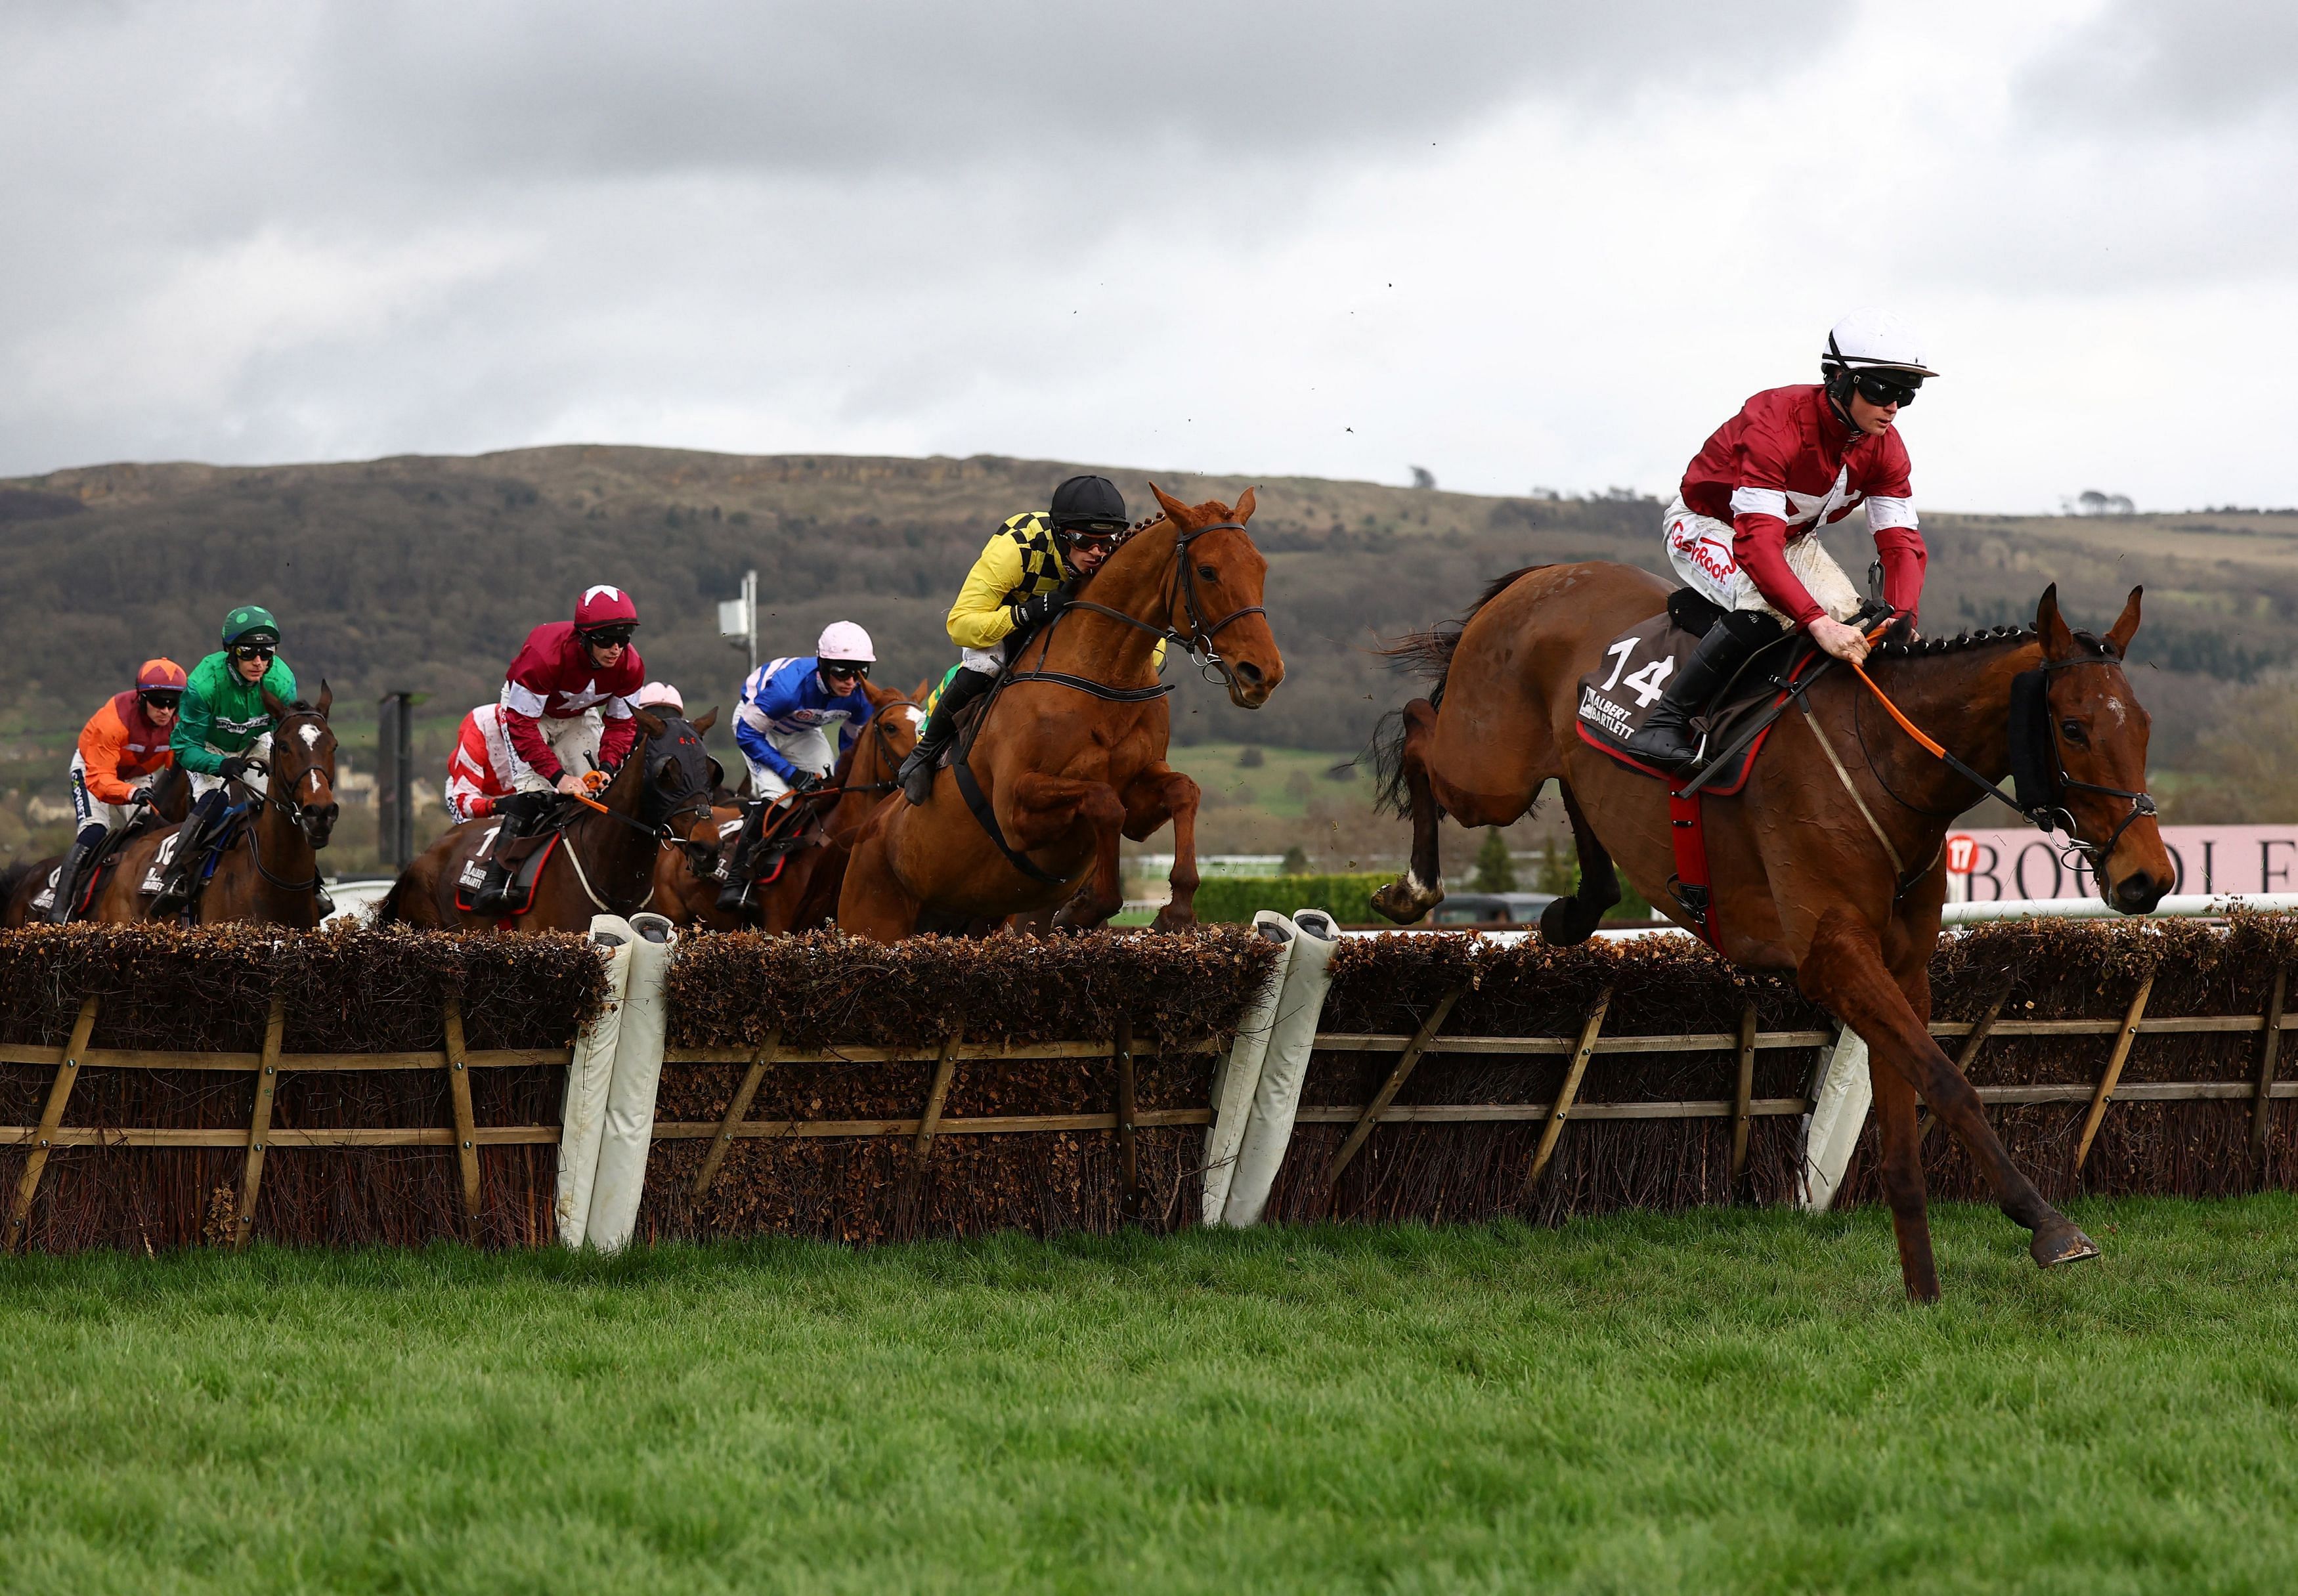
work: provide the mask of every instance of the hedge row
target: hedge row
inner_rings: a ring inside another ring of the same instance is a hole
[[[1202,881],[1194,899],[1197,916],[1206,923],[1249,923],[1256,912],[1267,908],[1288,914],[1310,908],[1326,909],[1343,925],[1385,923],[1371,907],[1371,894],[1393,878],[1385,873],[1342,873],[1319,875],[1239,876],[1210,877]]]

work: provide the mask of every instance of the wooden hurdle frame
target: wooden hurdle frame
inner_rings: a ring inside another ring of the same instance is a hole
[[[58,1147],[241,1148],[246,1155],[229,1241],[237,1246],[252,1234],[265,1159],[276,1150],[445,1146],[456,1148],[466,1216],[481,1212],[480,1147],[558,1143],[558,1124],[483,1126],[474,1122],[469,1071],[570,1063],[571,1048],[466,1049],[458,1000],[443,1000],[439,1049],[372,1053],[285,1053],[281,1000],[273,998],[260,1052],[201,1052],[90,1047],[100,1002],[87,996],[62,1046],[0,1045],[0,1063],[43,1065],[55,1071],[38,1124],[0,1128],[0,1145],[28,1148],[0,1247],[21,1249],[50,1152]],[[1143,1049],[1124,1024],[1111,1038],[1021,1044],[965,1042],[954,1034],[929,1044],[783,1050],[778,1030],[755,1046],[667,1048],[665,1065],[745,1065],[726,1112],[715,1121],[656,1122],[654,1140],[710,1142],[691,1189],[698,1197],[710,1190],[735,1139],[908,1137],[913,1142],[912,1186],[922,1179],[936,1140],[947,1136],[1112,1131],[1119,1141],[1126,1211],[1137,1214],[1141,1199],[1133,1144],[1138,1129],[1209,1125],[1211,1107],[1138,1109],[1132,1087],[1138,1057],[1214,1052],[1214,1038]],[[1821,1047],[1837,1039],[1833,1030],[1761,1031],[1750,1004],[1735,1031],[1606,1036],[1611,988],[1596,997],[1574,1036],[1445,1036],[1441,1030],[1466,988],[1447,992],[1412,1034],[1318,1032],[1317,1053],[1395,1054],[1397,1060],[1371,1101],[1360,1105],[1302,1105],[1296,1123],[1352,1127],[1323,1172],[1331,1185],[1383,1125],[1545,1122],[1523,1187],[1528,1196],[1549,1168],[1567,1122],[1615,1120],[1727,1120],[1732,1122],[1732,1177],[1744,1175],[1751,1121],[1810,1112],[1809,1097],[1754,1098],[1754,1064],[1758,1051]],[[2250,1149],[2263,1159],[2270,1102],[2298,1097],[2298,1081],[2277,1079],[2280,1036],[2298,1024],[2285,1005],[2287,970],[2277,970],[2263,1013],[2149,1017],[2152,976],[2142,981],[2120,1019],[2001,1020],[2005,993],[1976,1021],[1939,1021],[1929,1028],[1941,1040],[1963,1039],[1960,1064],[1967,1070],[1988,1041],[2050,1037],[2112,1037],[2111,1049],[2096,1081],[1978,1087],[1987,1104],[2087,1104],[2074,1163],[2079,1174],[2112,1104],[2253,1100]],[[255,1105],[246,1127],[67,1127],[63,1122],[79,1074],[89,1069],[158,1069],[255,1073]],[[451,1125],[291,1129],[269,1124],[278,1076],[286,1072],[432,1070],[448,1079]],[[859,1120],[749,1119],[749,1110],[769,1069],[785,1066],[931,1063],[933,1079],[917,1116]],[[1109,1058],[1116,1063],[1117,1087],[1110,1111],[946,1119],[940,1112],[958,1066]],[[1554,1101],[1399,1105],[1393,1101],[1421,1060],[1431,1055],[1567,1058],[1566,1075]],[[1596,1057],[1654,1054],[1735,1055],[1739,1068],[1732,1098],[1583,1102],[1578,1094]],[[2253,1079],[2123,1083],[2120,1077],[2140,1038],[2198,1034],[2260,1035],[2260,1060]]]

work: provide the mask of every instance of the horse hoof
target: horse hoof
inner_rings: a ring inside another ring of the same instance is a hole
[[[1161,909],[1152,923],[1151,930],[1162,932],[1195,930],[1199,922],[1193,911],[1174,914]]]
[[[2087,1235],[2071,1222],[2062,1222],[2038,1231],[2030,1245],[2030,1254],[2039,1267],[2046,1268],[2098,1258],[2102,1251]]]
[[[1542,939],[1549,946],[1561,947],[1576,947],[1587,941],[1593,932],[1594,925],[1587,921],[1575,898],[1567,897],[1556,898],[1543,909],[1540,922]]]
[[[1422,919],[1442,897],[1442,891],[1417,886],[1409,876],[1393,881],[1373,893],[1370,899],[1371,906],[1385,917],[1398,924],[1411,924]]]

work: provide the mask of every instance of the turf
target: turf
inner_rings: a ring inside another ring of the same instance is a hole
[[[24,1591],[715,1592],[722,1590],[2269,1591],[2298,1571],[2297,1201],[2272,1195],[2226,1203],[2092,1203],[2079,1212],[2107,1249],[2103,1264],[2039,1274],[2007,1222],[1984,1209],[1938,1210],[1947,1302],[1905,1307],[1883,1217],[1741,1211],[1621,1217],[1561,1228],[1330,1229],[922,1245],[857,1253],[799,1243],[668,1248],[617,1258],[432,1252],[35,1259],[1,1263],[0,1585]]]

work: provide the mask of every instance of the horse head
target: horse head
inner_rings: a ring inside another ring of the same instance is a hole
[[[326,848],[341,808],[335,794],[337,744],[327,718],[332,702],[331,690],[323,678],[317,704],[299,699],[291,705],[266,689],[261,699],[274,719],[266,799],[283,813],[315,851]]]
[[[1223,676],[1231,700],[1241,707],[1259,707],[1282,680],[1285,669],[1262,607],[1268,564],[1244,529],[1256,507],[1256,492],[1248,487],[1233,507],[1214,500],[1190,507],[1151,484],[1152,491],[1177,531],[1174,612],[1168,622]]]
[[[914,745],[924,717],[921,705],[924,691],[907,697],[891,689],[876,686],[865,680],[862,685],[874,708],[868,734],[863,741],[857,741],[847,781],[862,787],[889,780]],[[865,773],[862,767],[864,741],[872,745],[870,757],[874,768]]]
[[[2071,629],[2059,612],[2054,583],[2040,598],[2035,623],[2045,660],[2025,727],[2034,777],[2068,821],[2070,833],[2090,856],[2105,901],[2124,914],[2148,914],[2171,888],[2178,872],[2162,839],[2152,800],[2145,797],[2150,719],[2130,687],[2122,661],[2140,622],[2142,588],[2132,589],[2119,619],[2104,638]],[[2013,747],[2021,734],[2021,720],[2014,696]]]
[[[649,826],[664,827],[674,818],[708,813],[714,790],[723,780],[723,771],[704,748],[704,737],[716,719],[715,707],[691,723],[675,713],[658,715],[645,709],[635,709],[632,715],[644,740],[637,751],[642,787],[639,800],[639,818]]]

